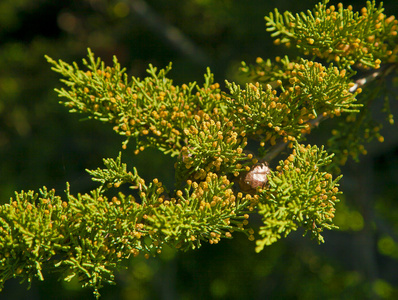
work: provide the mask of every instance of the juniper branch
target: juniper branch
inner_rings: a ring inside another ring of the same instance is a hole
[[[18,276],[31,281],[35,276],[43,281],[42,268],[53,268],[66,280],[78,275],[83,285],[92,287],[97,295],[102,283],[113,282],[113,269],[120,265],[122,260],[142,253],[147,257],[158,254],[166,244],[181,250],[196,249],[204,242],[215,244],[223,238],[231,238],[233,232],[242,232],[254,241],[254,229],[248,227],[250,214],[258,212],[264,222],[259,231],[261,239],[257,241],[257,252],[300,227],[323,243],[322,230],[335,228],[333,221],[335,206],[339,195],[338,182],[341,176],[336,178],[326,171],[334,158],[321,147],[298,144],[311,130],[325,120],[346,113],[355,123],[334,139],[343,138],[352,130],[360,132],[365,123],[369,98],[357,100],[357,95],[372,82],[383,79],[397,68],[394,54],[398,49],[396,41],[396,19],[384,17],[382,7],[376,8],[374,3],[368,3],[360,18],[349,9],[325,7],[326,2],[317,6],[313,13],[296,15],[275,13],[267,19],[272,32],[283,37],[280,42],[295,44],[300,51],[334,62],[327,67],[307,59],[278,59],[273,63],[258,58],[258,67],[243,67],[260,81],[242,86],[226,81],[226,90],[222,92],[212,73],[207,70],[203,87],[194,82],[177,86],[166,76],[172,67],[158,70],[150,64],[147,78],[129,78],[115,57],[112,67],[106,65],[89,50],[88,60],[82,61],[86,69],[82,70],[76,63],[70,64],[47,57],[54,71],[62,75],[65,87],[57,91],[64,105],[72,112],[87,114],[90,118],[111,124],[114,131],[125,138],[122,149],[133,139],[136,154],[148,147],[154,147],[176,158],[175,173],[179,185],[170,193],[156,177],[146,184],[135,169],[128,171],[121,158],[104,160],[105,168],[88,171],[101,186],[87,194],[74,196],[67,190],[64,200],[52,190],[42,189],[38,195],[32,191],[19,193],[0,209],[0,289],[5,280]],[[268,161],[273,159],[289,145],[294,149],[272,172],[267,166],[263,184],[256,184],[254,191],[239,190],[234,184],[246,171],[252,175],[259,160],[243,151],[252,139],[258,139]],[[361,36],[365,41],[354,39],[345,40],[350,30],[357,30],[363,22],[370,26]],[[353,82],[353,67],[375,68],[371,73]],[[125,195],[117,190],[124,184],[134,191]],[[321,32],[326,28],[336,36],[332,39]],[[339,19],[344,26],[335,27],[335,19]]]
[[[364,89],[368,85],[369,85],[376,80],[382,80],[386,78],[390,74],[396,71],[398,64],[386,64],[377,69],[373,69],[367,74],[363,77],[357,78],[349,89],[349,93],[355,93],[359,89]],[[284,142],[283,140],[279,140],[276,144],[269,149],[267,153],[263,158],[265,161],[269,162],[273,160],[283,151],[284,151],[289,144],[289,142]],[[328,116],[321,115],[315,119],[308,122],[312,127],[319,127],[320,123],[328,119]]]

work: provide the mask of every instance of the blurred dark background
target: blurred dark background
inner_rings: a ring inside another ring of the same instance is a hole
[[[319,1],[203,0],[82,0],[78,1],[30,0],[1,0],[0,8],[0,202],[6,203],[15,191],[53,187],[62,195],[67,181],[71,183],[73,193],[85,192],[95,187],[84,170],[101,167],[103,157],[116,157],[121,148],[121,138],[113,133],[111,127],[95,121],[80,121],[83,116],[68,113],[58,102],[57,96],[53,89],[61,86],[58,75],[51,71],[44,58],[45,53],[55,59],[80,62],[86,56],[88,47],[109,64],[115,54],[131,75],[143,77],[148,64],[164,67],[172,60],[173,69],[169,76],[178,84],[194,81],[202,82],[207,65],[215,73],[216,81],[239,80],[237,72],[241,60],[253,63],[256,57],[271,58],[293,52],[282,47],[275,47],[265,29],[264,16],[275,8],[297,12],[310,9]],[[343,169],[342,189],[345,193],[343,200],[338,206],[335,220],[342,230],[325,233],[326,244],[318,245],[298,232],[267,248],[259,254],[254,253],[254,243],[239,235],[215,245],[204,245],[200,250],[182,253],[167,248],[159,258],[147,260],[139,258],[126,262],[127,268],[117,273],[117,286],[107,286],[101,290],[104,299],[398,299],[398,142],[397,125],[386,125],[383,130],[386,142],[370,144],[367,156],[362,156],[360,163],[349,162]],[[59,282],[54,274],[45,274],[45,282],[35,281],[29,291],[26,284],[15,280],[7,282],[0,299],[93,299],[90,289],[81,290],[77,282]],[[137,167],[140,174],[147,179],[156,177],[168,184],[173,182],[172,159],[165,159],[157,150],[148,150],[138,156],[124,154],[124,160]],[[395,0],[388,0],[383,2],[387,15],[397,14],[398,8]],[[311,142],[315,143],[320,135],[330,132],[326,125],[311,135]],[[345,1],[344,5],[352,4],[356,10],[365,5],[365,1]],[[398,116],[398,109],[395,102],[392,109]]]

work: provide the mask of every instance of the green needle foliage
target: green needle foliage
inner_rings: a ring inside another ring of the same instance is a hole
[[[236,103],[242,102],[242,107],[237,111],[236,118],[247,125],[245,130],[252,134],[266,134],[262,142],[270,141],[271,145],[275,144],[276,139],[282,136],[286,142],[301,139],[301,134],[311,133],[311,125],[308,121],[313,120],[321,116],[325,117],[339,115],[343,112],[358,112],[359,104],[355,104],[358,92],[350,93],[349,88],[350,84],[346,77],[345,70],[340,72],[338,68],[331,65],[327,68],[319,63],[302,59],[297,63],[292,62],[286,57],[278,62],[274,68],[268,68],[270,61],[265,62],[261,59],[257,59],[258,66],[250,68],[244,64],[242,71],[251,75],[267,86],[265,92],[260,85],[248,84],[246,91],[242,92],[238,86],[230,84],[232,98],[227,98],[228,103],[232,106]],[[272,84],[279,88],[279,92],[272,89]]]
[[[110,125],[116,133],[123,136],[122,149],[133,146],[135,155],[149,147],[158,149],[175,159],[175,170],[169,173],[176,178],[176,186],[167,188],[155,177],[147,185],[134,168],[122,163],[121,153],[116,159],[104,159],[105,168],[87,171],[100,187],[86,194],[71,195],[67,184],[66,195],[62,197],[44,187],[40,192],[17,192],[10,202],[0,207],[0,289],[8,278],[19,277],[30,282],[35,278],[44,281],[42,269],[58,272],[64,280],[79,279],[83,287],[92,287],[97,298],[104,283],[113,283],[115,270],[124,260],[141,254],[148,258],[160,254],[164,245],[183,250],[198,249],[203,242],[215,244],[237,232],[245,233],[251,241],[257,240],[257,252],[301,227],[319,242],[323,242],[322,230],[337,228],[333,223],[341,175],[334,176],[328,171],[345,162],[349,154],[355,158],[366,152],[362,143],[375,137],[382,139],[370,114],[370,103],[380,94],[378,89],[367,92],[372,83],[395,71],[397,56],[397,21],[384,15],[382,6],[376,7],[375,2],[368,2],[361,15],[341,6],[326,8],[326,1],[317,5],[314,10],[294,16],[288,12],[280,14],[277,10],[266,17],[268,30],[278,37],[277,42],[296,47],[300,53],[314,57],[289,59],[277,57],[274,61],[258,58],[255,65],[243,64],[241,70],[250,81],[244,87],[227,80],[223,91],[208,68],[202,87],[195,82],[177,86],[167,77],[172,65],[159,70],[150,65],[145,79],[128,76],[115,57],[112,66],[107,66],[89,50],[87,60],[83,60],[83,67],[46,57],[53,70],[61,75],[65,88],[55,90],[69,110]],[[318,123],[330,118],[338,119],[327,148],[300,144]],[[276,168],[260,175],[257,170],[268,170],[267,164],[281,152],[284,157]],[[254,223],[249,226],[249,216],[254,213],[260,214],[263,223],[258,229]],[[245,149],[251,143],[260,146],[255,156]],[[132,192],[120,192],[121,185],[127,186]],[[251,189],[241,187],[242,178]],[[360,77],[366,69],[371,76]],[[386,109],[391,124],[392,115]]]
[[[263,239],[256,242],[257,246],[255,251],[260,252],[265,245],[269,245],[277,241],[282,236],[287,236],[290,232],[302,227],[320,242],[325,242],[320,233],[325,229],[334,229],[338,228],[332,222],[335,210],[334,206],[338,199],[336,196],[341,193],[338,189],[338,182],[342,176],[340,176],[333,180],[331,174],[320,170],[322,167],[331,163],[332,155],[328,155],[326,151],[322,148],[320,149],[316,146],[306,146],[298,145],[288,157],[285,161],[280,161],[279,165],[276,172],[271,172],[268,190],[260,195],[259,212],[263,218],[264,226],[261,226],[259,232]]]
[[[344,9],[340,2],[337,8],[333,5],[327,7],[328,0],[315,6],[314,10],[294,15],[288,11],[281,15],[277,9],[266,18],[267,24],[267,31],[274,32],[270,35],[277,38],[275,44],[281,43],[294,46],[305,55],[313,55],[324,59],[328,62],[333,61],[341,68],[350,68],[353,64],[365,68],[378,68],[381,62],[397,62],[397,26],[394,16],[387,17],[383,12],[382,2],[377,8],[375,1],[367,1],[367,6],[362,8],[361,13],[352,11],[351,5]]]

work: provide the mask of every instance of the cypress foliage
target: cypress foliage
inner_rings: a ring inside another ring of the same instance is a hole
[[[224,85],[217,83],[209,68],[206,73],[203,87],[194,82],[177,86],[168,76],[171,66],[159,70],[150,64],[147,76],[142,79],[128,76],[115,57],[112,66],[107,66],[89,50],[81,66],[47,58],[54,71],[62,76],[65,87],[56,91],[61,98],[61,103],[73,113],[81,113],[88,117],[110,125],[116,133],[123,136],[122,150],[132,146],[137,154],[147,148],[155,148],[176,159],[175,170],[170,170],[170,176],[175,176],[177,185],[170,191],[156,178],[147,184],[133,167],[122,163],[122,156],[104,159],[104,167],[87,171],[100,186],[86,194],[71,195],[67,184],[66,196],[60,196],[45,187],[39,191],[16,192],[10,203],[0,206],[0,289],[8,278],[19,277],[30,282],[35,278],[43,280],[42,269],[50,269],[60,273],[61,279],[70,280],[77,275],[83,287],[92,287],[97,298],[103,283],[113,283],[115,269],[125,259],[139,255],[156,256],[165,244],[181,250],[197,249],[204,243],[216,244],[238,232],[246,234],[249,240],[256,240],[256,252],[301,227],[319,242],[323,242],[322,230],[338,228],[333,224],[335,202],[339,202],[339,174],[331,174],[351,156],[355,159],[366,152],[364,144],[375,138],[383,140],[378,130],[382,127],[371,118],[369,105],[383,90],[372,85],[397,70],[397,20],[384,14],[382,6],[370,1],[360,12],[353,12],[351,6],[328,6],[326,0],[310,11],[296,15],[275,11],[266,17],[267,29],[275,39],[275,43],[296,48],[301,57],[293,58],[257,59],[253,65],[242,63],[241,72],[247,76],[249,82],[244,86],[226,81]],[[339,118],[326,148],[302,144],[313,128],[327,118]],[[259,214],[263,223],[260,228],[250,227],[249,216],[254,213]],[[251,142],[260,145],[255,156],[245,150]],[[282,151],[283,159],[273,168],[271,162]],[[385,108],[389,122],[393,124],[393,116],[388,110],[388,97]],[[129,186],[131,193],[119,192],[122,185]],[[258,178],[256,166],[262,166],[263,176]]]

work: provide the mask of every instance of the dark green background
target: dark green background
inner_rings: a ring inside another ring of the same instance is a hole
[[[143,77],[148,63],[164,68],[172,60],[174,68],[170,74],[177,84],[193,81],[202,82],[206,67],[210,66],[221,86],[225,79],[240,80],[236,72],[241,61],[253,62],[258,55],[264,58],[293,53],[282,47],[275,47],[265,29],[264,16],[275,8],[297,12],[312,8],[317,1],[205,0],[110,1],[92,0],[70,1],[36,0],[1,0],[0,5],[0,202],[6,203],[16,190],[38,189],[44,185],[55,188],[61,196],[67,181],[71,183],[73,193],[85,192],[95,187],[84,170],[101,166],[103,157],[116,157],[120,149],[122,138],[113,133],[111,127],[94,121],[79,122],[82,116],[70,114],[59,104],[54,88],[61,86],[58,75],[51,71],[44,58],[44,54],[69,62],[76,61],[80,63],[89,48],[109,64],[114,54],[131,75]],[[216,245],[204,245],[200,250],[182,253],[167,248],[159,258],[147,260],[139,258],[126,262],[129,267],[117,273],[117,285],[102,288],[103,299],[378,299],[393,299],[398,297],[398,208],[398,141],[397,126],[386,125],[383,130],[386,140],[383,144],[376,143],[369,145],[369,153],[359,164],[349,163],[343,170],[342,188],[346,195],[337,210],[336,221],[342,230],[325,233],[326,244],[318,246],[299,232],[267,248],[259,254],[254,254],[254,243],[239,235],[232,240],[223,241]],[[55,274],[45,274],[45,282],[35,281],[29,291],[26,284],[19,285],[17,280],[7,282],[0,299],[75,299],[92,298],[91,291],[80,289],[77,282],[68,283],[58,282]],[[136,157],[127,150],[123,160],[137,167],[141,176],[149,180],[156,177],[170,185],[173,181],[172,159],[165,159],[157,150],[148,150]],[[395,0],[384,1],[387,15],[397,14],[398,8]],[[317,142],[318,136],[331,131],[326,124],[311,136],[311,142]],[[366,1],[344,1],[359,10]],[[183,41],[172,42],[177,36],[182,36]],[[396,102],[392,109],[398,114]],[[184,47],[187,40],[190,47]]]

